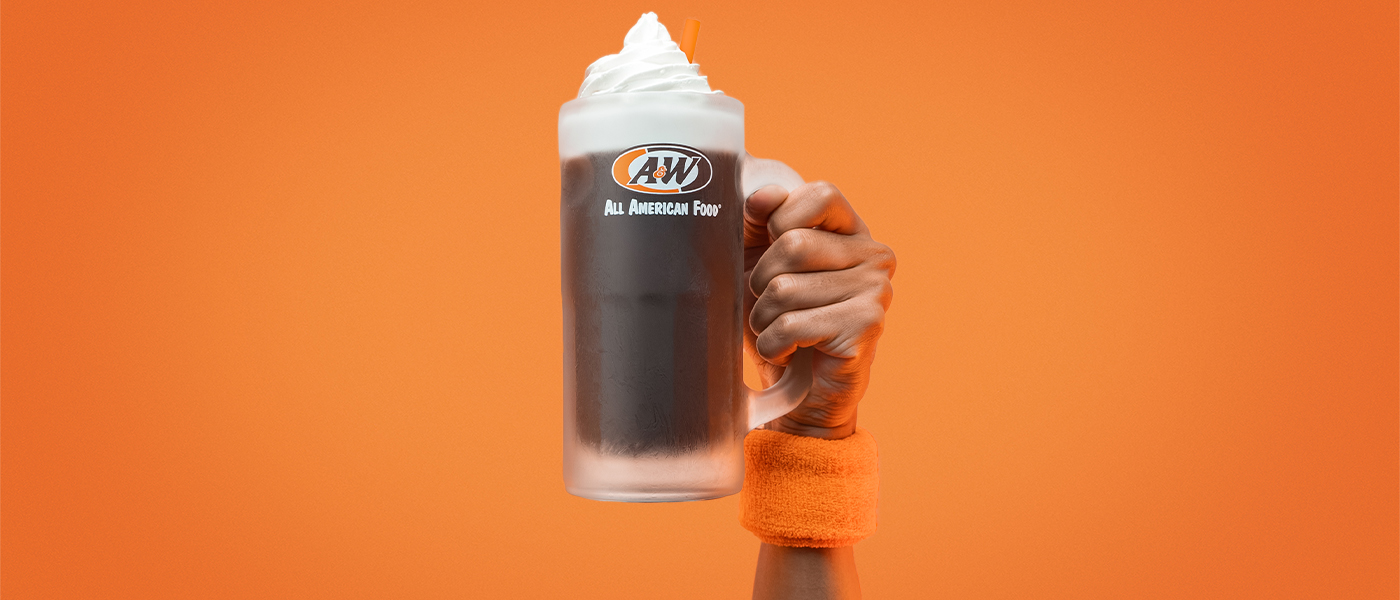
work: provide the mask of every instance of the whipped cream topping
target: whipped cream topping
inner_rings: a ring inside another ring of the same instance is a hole
[[[599,94],[653,91],[679,91],[709,93],[721,93],[711,90],[706,77],[699,74],[699,65],[690,63],[653,11],[642,15],[636,24],[626,34],[622,51],[599,59],[589,66],[578,94],[579,98]]]

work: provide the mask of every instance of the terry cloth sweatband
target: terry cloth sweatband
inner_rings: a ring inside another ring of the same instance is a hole
[[[766,430],[754,430],[745,439],[745,479],[741,494],[740,523],[764,542],[784,546],[826,548],[850,546],[872,534],[877,527],[878,455],[875,439],[867,430],[858,427],[855,434],[839,440],[829,440]]]

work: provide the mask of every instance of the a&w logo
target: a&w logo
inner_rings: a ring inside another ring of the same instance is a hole
[[[671,194],[696,191],[705,187],[711,180],[712,168],[710,161],[703,153],[691,147],[675,144],[649,144],[630,148],[618,156],[613,165],[612,171],[615,182],[627,189],[650,194]]]

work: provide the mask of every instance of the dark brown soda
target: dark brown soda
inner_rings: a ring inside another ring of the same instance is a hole
[[[633,456],[677,454],[705,448],[713,440],[741,431],[742,381],[741,358],[742,212],[736,154],[705,151],[713,167],[713,179],[702,189],[691,193],[649,194],[623,188],[610,177],[613,162],[623,150],[571,158],[562,163],[561,241],[565,342],[572,350],[572,365],[566,348],[566,383],[572,377],[575,406],[574,429],[581,443],[603,453]],[[625,213],[633,202],[684,202],[687,214],[605,214],[606,200]],[[716,216],[696,215],[695,200],[720,207]]]

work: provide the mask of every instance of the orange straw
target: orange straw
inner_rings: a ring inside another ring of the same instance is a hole
[[[692,19],[687,19],[684,25],[679,46],[680,50],[686,55],[688,62],[694,63],[693,56],[700,26],[700,21]]]

